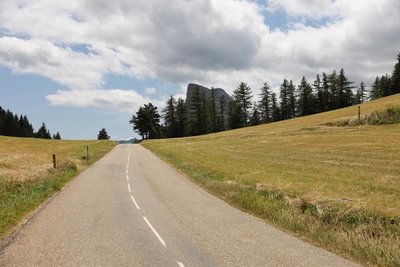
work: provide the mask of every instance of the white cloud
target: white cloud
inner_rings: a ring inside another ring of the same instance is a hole
[[[145,93],[148,95],[152,95],[156,93],[157,92],[156,88],[150,87],[146,88],[145,89]]]
[[[265,80],[275,87],[285,78],[293,79],[296,84],[304,74],[310,80],[319,72],[343,67],[353,80],[371,82],[375,75],[386,73],[391,70],[400,46],[400,2],[396,0],[367,0],[363,1],[333,0],[269,0],[265,6],[258,5],[253,1],[216,0],[168,1],[144,0],[132,1],[128,0],[110,1],[105,0],[91,1],[72,0],[67,2],[39,0],[1,0],[0,5],[0,24],[5,36],[0,37],[0,64],[20,73],[33,73],[47,77],[69,88],[48,97],[49,102],[58,105],[88,106],[119,110],[123,112],[131,111],[133,107],[151,100],[133,91],[105,90],[104,78],[106,74],[117,74],[140,78],[160,79],[184,88],[187,83],[196,82],[209,86],[223,87],[230,93],[241,80],[247,82],[256,90]],[[327,17],[339,18],[319,27],[306,26],[301,20],[284,32],[278,30],[270,31],[264,21],[263,10],[266,6],[270,10],[283,9],[288,15],[317,21]],[[90,53],[73,50],[76,44],[86,44]],[[154,90],[143,88],[145,94],[151,95]]]
[[[120,111],[125,113],[132,114],[137,111],[139,107],[145,103],[151,102],[156,105],[160,105],[166,102],[163,100],[159,100],[141,96],[140,94],[133,90],[110,89],[112,90],[67,90],[69,91],[61,90],[57,91],[57,93],[46,97],[49,102],[53,105],[80,107],[92,107]]]

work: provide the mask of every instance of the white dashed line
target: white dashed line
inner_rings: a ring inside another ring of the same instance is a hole
[[[149,227],[160,242],[164,247],[166,247],[166,243],[165,242],[158,233],[155,229],[150,223],[144,215],[143,218]]]
[[[175,263],[177,263],[179,267],[185,267],[183,263],[178,261]]]
[[[129,181],[129,177],[130,176],[126,175],[126,180]]]
[[[134,204],[139,211],[140,209],[140,208],[132,195],[131,194],[131,198]]]
[[[131,190],[130,183],[126,184],[128,185],[128,190],[130,194],[131,192]]]

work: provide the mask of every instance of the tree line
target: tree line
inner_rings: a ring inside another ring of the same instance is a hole
[[[30,137],[48,139],[62,139],[58,131],[55,135],[51,135],[50,131],[46,127],[45,123],[42,123],[41,127],[35,132],[32,125],[29,121],[26,115],[19,115],[15,114],[9,110],[4,110],[0,105],[0,135],[6,136],[23,137]]]
[[[185,101],[181,98],[176,99],[171,95],[162,111],[160,116],[157,107],[150,103],[139,108],[130,121],[134,130],[141,135],[143,139],[182,137],[198,135],[279,121],[318,113],[342,108],[363,103],[369,100],[395,94],[400,92],[400,53],[391,76],[387,74],[381,77],[377,77],[369,93],[363,81],[357,87],[347,76],[343,68],[339,72],[335,70],[330,73],[317,74],[315,78],[311,83],[303,76],[299,84],[295,85],[292,80],[284,79],[279,88],[278,94],[272,91],[267,82],[262,86],[258,101],[253,101],[252,89],[244,82],[240,83],[233,92],[230,99],[221,98],[216,100],[215,89],[211,88],[211,94],[206,96],[205,92],[196,87],[192,96]],[[163,117],[163,123],[159,122]]]

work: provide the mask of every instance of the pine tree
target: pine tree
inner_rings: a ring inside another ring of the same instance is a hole
[[[377,99],[381,97],[382,97],[382,93],[380,89],[380,83],[379,85],[380,80],[378,76],[375,79],[374,84],[373,82],[372,87],[370,93],[370,99],[373,100]]]
[[[252,95],[251,89],[246,83],[242,82],[241,82],[237,88],[233,91],[233,99],[237,104],[239,108],[240,120],[241,120],[240,127],[243,127],[248,126],[249,118],[249,112],[251,108],[252,102],[251,103]]]
[[[277,121],[281,120],[281,114],[276,95],[274,92],[272,92],[271,97],[271,104],[272,112],[271,121]]]
[[[294,118],[296,115],[296,97],[295,93],[296,89],[294,85],[292,80],[290,80],[287,90],[288,90],[288,117],[290,118]]]
[[[394,69],[392,73],[391,80],[391,90],[393,94],[395,94],[400,93],[400,52],[397,56],[397,62],[394,67]]]
[[[287,80],[285,78],[284,80],[280,87],[280,115],[283,120],[290,118],[290,111],[289,98],[289,94],[288,90],[289,84]]]
[[[340,103],[339,90],[337,84],[337,74],[335,70],[327,77],[327,79],[329,90],[328,110],[332,110],[336,109],[340,107]]]
[[[61,137],[58,131],[57,132],[54,136],[53,134],[53,139],[56,140],[61,140]]]
[[[188,102],[188,118],[187,131],[188,135],[198,135],[202,133],[202,129],[203,125],[201,124],[202,122],[203,104],[202,95],[197,85],[192,96]]]
[[[222,96],[220,97],[219,106],[220,110],[220,114],[218,118],[218,130],[220,131],[224,131],[226,128],[226,115],[225,113],[226,101],[224,96]]]
[[[365,85],[363,81],[360,84],[359,88],[357,90],[354,102],[356,104],[360,104],[365,102],[366,98],[366,94]]]
[[[36,138],[51,139],[51,135],[45,124],[46,123],[42,123],[42,125],[35,134],[35,136]]]
[[[163,110],[163,115],[165,127],[165,131],[166,137],[175,137],[177,136],[176,107],[177,103],[173,96],[171,95],[169,99],[167,101],[166,106]]]
[[[322,108],[325,106],[323,93],[322,84],[319,74],[317,74],[316,78],[313,83],[312,86],[315,96],[315,103],[313,108],[316,113],[321,112],[325,109]]]
[[[176,109],[176,131],[177,137],[182,137],[186,135],[187,121],[187,109],[184,100],[181,98],[179,98],[177,102]]]
[[[301,116],[309,115],[314,113],[313,110],[314,102],[311,85],[307,82],[306,78],[303,75],[300,85],[298,87],[299,95],[298,108],[300,117]]]
[[[243,121],[242,113],[241,108],[237,101],[232,101],[230,102],[229,103],[228,122],[229,129],[233,129],[240,128],[244,126]]]
[[[211,132],[217,132],[218,130],[218,120],[216,102],[216,97],[215,90],[212,86],[211,91],[211,93],[209,101],[210,109],[210,114],[211,128]]]
[[[263,123],[267,123],[271,121],[272,112],[271,103],[271,91],[267,82],[265,82],[263,87],[261,88],[260,99],[258,106],[259,109],[261,114],[261,119]]]
[[[258,109],[257,103],[254,103],[253,106],[252,114],[250,118],[250,122],[249,122],[251,126],[255,126],[261,124],[261,115]]]
[[[102,128],[99,132],[98,136],[97,137],[98,140],[109,140],[110,138],[110,137],[107,132],[105,128]],[[54,139],[56,139],[55,137]]]
[[[329,110],[331,106],[332,98],[330,94],[330,88],[328,80],[328,75],[327,77],[326,73],[322,73],[322,102],[320,108],[320,110],[321,112]]]
[[[354,87],[352,86],[353,82],[350,82],[346,76],[344,72],[343,67],[340,71],[340,73],[337,78],[338,93],[339,100],[338,98],[339,106],[337,107],[341,108],[349,106],[353,105],[352,104],[353,94],[352,90]]]

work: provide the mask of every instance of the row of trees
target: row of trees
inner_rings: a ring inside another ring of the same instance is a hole
[[[377,76],[373,84],[372,85],[370,96],[371,99],[375,99],[387,96],[394,94],[400,93],[400,52],[397,57],[397,62],[395,65],[391,76],[387,74],[380,77]]]
[[[168,100],[161,116],[156,107],[150,103],[140,108],[130,121],[134,129],[144,138],[177,137],[197,135],[278,121],[338,109],[365,102],[368,98],[373,99],[393,94],[400,93],[400,53],[397,57],[397,62],[391,75],[377,77],[369,96],[363,81],[357,86],[347,78],[344,70],[334,71],[330,74],[324,73],[318,74],[312,84],[303,76],[298,86],[285,78],[280,86],[278,95],[270,89],[269,84],[265,83],[261,90],[258,101],[253,101],[252,89],[245,83],[241,82],[234,91],[230,99],[216,99],[215,89],[211,88],[211,92],[207,97],[204,91],[196,89],[190,99],[184,100],[180,98],[176,100],[172,95]],[[160,124],[160,117],[164,118],[164,124]]]
[[[61,139],[59,132],[58,132],[52,136],[44,123],[42,123],[41,127],[35,133],[33,126],[29,121],[26,115],[19,115],[15,114],[9,110],[5,110],[0,106],[0,135],[6,136],[25,137],[31,137],[49,139]]]

